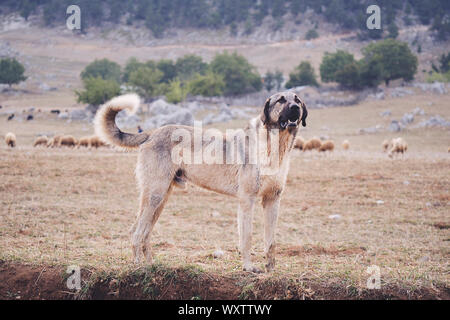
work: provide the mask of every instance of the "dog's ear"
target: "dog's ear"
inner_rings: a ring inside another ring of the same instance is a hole
[[[270,118],[270,113],[269,115],[270,109],[270,98],[268,98],[265,103],[264,110],[261,119],[264,125],[266,125]]]
[[[306,120],[308,113],[305,103],[302,102],[301,106],[302,110],[302,118],[301,116],[302,126],[305,127],[306,127]]]

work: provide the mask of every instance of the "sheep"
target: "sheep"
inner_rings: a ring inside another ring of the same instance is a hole
[[[10,132],[8,132],[5,136],[5,141],[6,145],[12,148],[14,148],[16,145],[16,137],[14,133]]]
[[[302,137],[298,136],[300,137],[296,137],[294,142],[294,146],[292,147],[299,149],[299,150],[303,150],[303,145],[304,147],[305,142]]]
[[[33,147],[38,147],[36,146],[42,145],[47,146],[48,142],[48,140],[47,136],[40,136],[39,138],[38,136],[34,142]]]
[[[322,144],[319,138],[314,137],[305,143],[303,147],[303,151],[311,150],[315,149],[319,149]]]
[[[98,148],[102,146],[103,146],[107,145],[101,140],[100,139],[100,138],[96,136],[92,136],[90,140],[90,145],[93,147]]]
[[[334,142],[330,140],[328,140],[323,143],[322,144],[319,148],[319,152],[324,152],[328,151],[332,152],[334,149]]]
[[[350,146],[349,143],[349,142],[348,140],[344,140],[342,143],[342,147],[344,150],[348,150]]]
[[[56,135],[48,141],[47,146],[48,147],[55,148],[53,147],[58,147],[60,146],[59,143],[62,136],[60,135]]]
[[[77,147],[78,148],[83,147],[90,148],[91,146],[91,137],[81,137],[78,142]]]
[[[77,145],[77,141],[73,136],[69,135],[65,135],[64,137],[63,135],[59,141],[59,145],[57,146],[61,147],[63,146],[74,147]]]
[[[407,150],[408,146],[406,142],[403,138],[399,137],[398,138],[392,139],[392,140],[389,145],[390,146],[388,154],[391,159],[395,153],[400,153],[404,154]]]

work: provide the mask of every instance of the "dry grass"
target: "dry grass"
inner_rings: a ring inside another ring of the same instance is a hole
[[[449,230],[444,226],[449,226],[450,180],[450,158],[446,151],[449,143],[449,131],[440,129],[412,130],[402,133],[410,147],[404,159],[390,160],[381,151],[381,141],[391,134],[356,135],[357,128],[388,123],[377,114],[389,107],[396,117],[420,105],[428,114],[440,114],[448,118],[447,96],[439,97],[416,95],[414,99],[406,98],[366,103],[357,107],[311,110],[307,130],[301,133],[306,138],[325,133],[338,143],[337,151],[326,156],[311,152],[294,151],[287,186],[284,192],[277,232],[278,245],[277,264],[274,274],[257,276],[263,280],[269,277],[296,279],[300,281],[319,283],[325,286],[342,285],[365,289],[368,265],[377,265],[381,268],[382,286],[394,285],[409,290],[420,287],[449,286]],[[132,270],[128,231],[134,219],[138,203],[133,173],[136,160],[136,153],[122,153],[111,150],[32,149],[31,144],[37,132],[58,132],[80,136],[93,129],[85,123],[67,124],[57,120],[38,120],[22,123],[1,118],[3,130],[16,132],[19,147],[14,150],[0,149],[0,259],[47,264],[78,264],[102,270]],[[157,224],[151,240],[157,261],[176,267],[195,265],[205,271],[232,277],[241,270],[241,262],[237,251],[236,212],[237,203],[232,199],[190,185],[187,190],[175,190]],[[263,265],[262,228],[262,213],[259,207],[255,213],[254,258],[259,266]],[[339,142],[344,139],[350,139],[351,151],[343,152]],[[225,253],[223,259],[213,259],[212,252],[220,247]],[[342,218],[334,220],[328,217],[338,213]],[[425,103],[430,100],[434,103],[430,107]]]

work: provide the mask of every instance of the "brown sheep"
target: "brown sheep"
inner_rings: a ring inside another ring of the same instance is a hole
[[[83,147],[90,148],[91,146],[91,137],[81,137],[78,142],[77,147],[78,148]]]
[[[322,143],[319,138],[312,138],[305,143],[303,147],[303,151],[311,150],[315,149],[319,149],[321,147]]]
[[[323,143],[322,144],[319,148],[319,152],[324,152],[328,151],[332,152],[334,149],[334,142],[330,140],[328,140]]]
[[[8,132],[5,136],[5,142],[9,147],[14,148],[16,145],[16,137],[14,133],[10,132]]]
[[[303,147],[305,142],[302,137],[299,136],[295,138],[294,145],[293,147],[299,149],[299,150],[303,150]]]
[[[57,146],[61,147],[64,146],[71,147],[71,148],[76,146],[77,145],[77,141],[74,137],[70,135],[65,135],[67,136],[62,136],[59,142],[59,145]]]
[[[389,145],[390,146],[388,154],[391,158],[393,157],[394,153],[399,153],[404,154],[407,150],[408,146],[406,142],[403,138],[399,137],[398,138],[392,139],[392,140]]]
[[[342,143],[342,147],[344,150],[348,150],[350,146],[349,142],[348,140],[344,140]]]
[[[41,145],[47,146],[48,142],[48,140],[47,136],[40,136],[39,138],[38,136],[34,142],[33,147],[35,147]]]
[[[96,136],[92,136],[90,140],[90,143],[92,147],[98,148],[107,145],[101,140],[100,139],[100,138]]]
[[[48,147],[54,148],[55,147],[59,147],[59,144],[62,136],[60,135],[56,135],[48,141],[47,146]]]

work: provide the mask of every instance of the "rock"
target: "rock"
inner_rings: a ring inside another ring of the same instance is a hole
[[[402,182],[404,183],[403,184],[407,186],[408,185],[411,183],[407,180],[406,180]]]
[[[375,125],[377,126],[373,127],[359,129],[359,134],[371,134],[376,133],[382,129],[382,126],[380,125]]]
[[[398,132],[402,130],[402,126],[400,124],[397,120],[392,120],[388,127],[388,130],[392,132]]]
[[[156,116],[162,115],[166,115],[179,111],[181,108],[178,106],[169,103],[161,99],[158,99],[150,104],[149,109],[152,114]]]
[[[380,116],[384,117],[391,116],[392,114],[392,112],[390,110],[386,110],[380,113]]]
[[[385,203],[383,200],[378,200],[377,199],[376,204],[381,205]]]
[[[58,118],[63,120],[68,119],[69,119],[69,113],[67,112],[62,112],[64,113],[60,113],[58,116]]]
[[[331,214],[333,215],[329,215],[328,218],[334,220],[338,220],[342,218],[343,217],[339,214]]]
[[[410,95],[414,93],[412,90],[400,87],[396,87],[398,88],[393,88],[390,92],[390,96],[393,97],[402,97],[408,95]]]
[[[224,251],[220,250],[222,249],[218,249],[214,251],[213,256],[214,258],[218,259],[223,257],[224,255]]]
[[[211,214],[211,216],[215,218],[220,217],[220,213],[217,211],[213,211]]]
[[[85,110],[81,109],[77,109],[72,111],[69,113],[69,118],[72,120],[85,120],[89,118],[89,115]]]
[[[431,117],[427,120],[425,120],[419,123],[416,127],[443,127],[447,128],[450,127],[450,122],[445,120],[444,118],[438,115],[436,115]]]
[[[427,83],[414,83],[413,87],[417,87],[419,88],[423,91],[428,92],[440,94],[444,94],[448,92],[447,91],[444,84],[440,82],[435,82],[431,84]]]
[[[121,128],[135,128],[141,123],[141,119],[139,116],[135,115],[128,115],[126,110],[121,110],[116,117],[116,121],[117,125]]]
[[[176,124],[192,126],[194,122],[194,118],[192,113],[189,110],[177,107],[177,111],[169,114],[162,114],[152,117],[148,118],[143,124],[143,128],[147,130],[148,129],[157,128],[165,125],[172,124]]]
[[[405,113],[402,118],[401,121],[402,124],[406,125],[412,123],[414,120],[414,115],[410,113]]]
[[[416,108],[412,111],[412,114],[415,116],[421,115],[425,115],[425,111],[422,109],[418,107]]]

